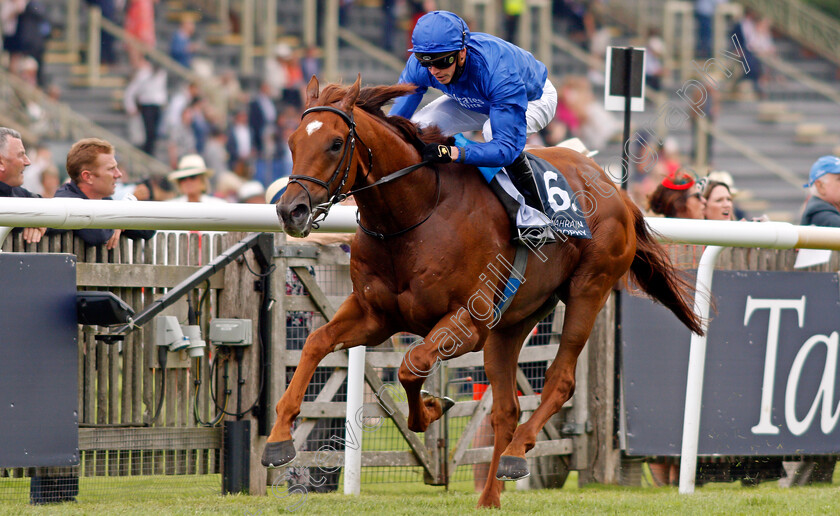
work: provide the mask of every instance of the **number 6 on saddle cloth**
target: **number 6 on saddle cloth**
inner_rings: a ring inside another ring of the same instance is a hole
[[[562,174],[546,161],[530,154],[526,153],[535,177],[542,208],[542,212],[526,204],[525,199],[513,183],[506,170],[494,167],[478,167],[483,176],[502,203],[510,219],[520,231],[536,228],[549,228],[556,233],[578,238],[591,239],[591,233],[585,219],[585,214],[578,201],[577,197]],[[460,133],[454,136],[456,145],[463,146],[471,142]]]

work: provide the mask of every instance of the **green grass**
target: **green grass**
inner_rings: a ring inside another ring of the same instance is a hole
[[[31,507],[20,501],[12,503],[0,498],[0,514],[103,515],[138,514],[155,516],[209,514],[253,515],[262,514],[343,515],[365,514],[391,516],[401,515],[542,514],[700,515],[832,515],[840,513],[840,490],[837,485],[781,489],[774,481],[754,488],[742,488],[739,483],[706,485],[691,495],[679,495],[676,488],[598,486],[576,487],[576,476],[573,472],[563,490],[516,491],[512,483],[502,497],[503,510],[490,512],[474,510],[478,495],[472,491],[472,482],[459,482],[451,485],[449,491],[416,483],[408,484],[384,484],[363,486],[361,496],[346,496],[342,494],[311,494],[287,498],[279,497],[286,492],[269,492],[267,496],[257,497],[242,495],[224,496],[206,489],[161,489],[156,492],[144,491],[146,479],[137,481],[137,493],[121,487],[119,496],[80,496],[79,502],[37,507]],[[286,510],[298,504],[296,511]],[[155,485],[161,485],[160,479],[155,479]]]

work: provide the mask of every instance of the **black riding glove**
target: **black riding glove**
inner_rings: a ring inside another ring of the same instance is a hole
[[[427,144],[422,151],[422,160],[437,163],[449,163],[452,161],[451,150],[449,146],[441,144]]]

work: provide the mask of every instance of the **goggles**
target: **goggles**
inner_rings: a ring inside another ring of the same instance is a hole
[[[422,67],[427,68],[434,67],[438,69],[445,69],[450,67],[456,62],[457,56],[460,51],[458,50],[442,55],[420,55],[416,53],[414,54]]]

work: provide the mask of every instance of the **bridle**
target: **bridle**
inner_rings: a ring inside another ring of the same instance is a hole
[[[289,175],[289,184],[295,183],[301,186],[307,194],[310,208],[309,222],[313,228],[317,229],[320,222],[326,218],[332,206],[359,192],[391,182],[432,163],[426,161],[407,167],[385,176],[371,184],[343,193],[341,192],[348,180],[357,138],[367,150],[369,159],[367,176],[373,167],[373,152],[361,139],[356,132],[356,125],[352,115],[334,107],[328,106],[315,106],[305,110],[301,116],[301,120],[312,112],[325,111],[339,115],[348,126],[349,130],[344,146],[342,157],[330,179],[326,182],[310,176],[298,175]],[[368,229],[361,224],[359,212],[356,215],[357,223],[362,231],[368,235],[381,240],[401,235],[418,227],[429,219],[440,201],[440,177],[438,169],[434,167],[436,178],[436,199],[434,207],[421,221],[401,230],[392,233],[384,234]],[[325,189],[328,195],[328,200],[312,208],[312,197],[308,188],[300,181],[309,181]],[[344,168],[343,173],[337,189],[332,194],[332,185]]]
[[[352,116],[339,109],[329,106],[317,106],[305,110],[301,116],[301,120],[311,112],[326,111],[339,115],[349,127],[349,132],[344,144],[344,152],[331,178],[326,182],[310,176],[298,175],[289,175],[289,184],[295,183],[301,186],[307,194],[310,208],[310,221],[313,227],[317,229],[319,222],[325,219],[332,205],[342,202],[350,195],[340,193],[349,177],[355,147],[355,143],[358,136],[356,132],[356,125]],[[325,189],[328,194],[328,201],[317,205],[313,209],[311,192],[302,181],[309,181]],[[339,184],[334,194],[331,191],[331,186],[341,172],[346,159],[346,164]],[[371,149],[365,145],[368,151],[369,163],[368,171],[372,168],[373,156]]]

